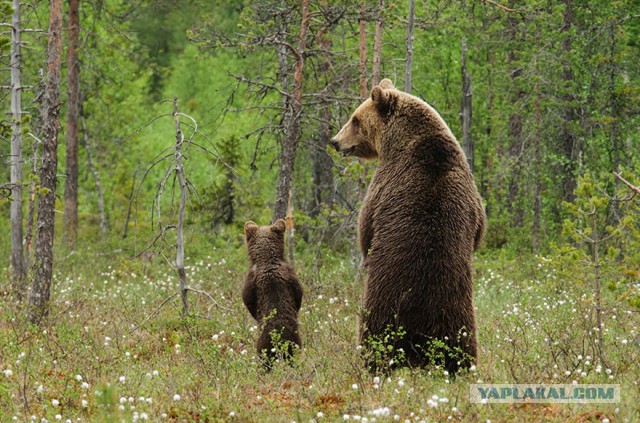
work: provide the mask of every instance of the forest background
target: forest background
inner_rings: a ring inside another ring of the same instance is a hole
[[[15,6],[2,4],[2,107],[0,151],[0,252],[2,333],[0,401],[6,416],[92,418],[99,416],[211,419],[262,415],[266,420],[347,415],[439,419],[511,418],[531,414],[550,419],[637,419],[640,337],[640,223],[638,199],[640,172],[640,0],[602,2],[560,1],[329,1],[68,1],[20,3],[21,53],[15,57]],[[354,346],[362,283],[355,237],[359,205],[376,165],[341,158],[326,145],[377,81],[385,77],[436,107],[464,147],[489,218],[486,240],[476,259],[476,291],[482,357],[476,372],[451,382],[442,372],[399,371],[386,385],[373,382],[362,369]],[[274,379],[261,375],[252,348],[256,328],[238,298],[247,262],[241,227],[249,219],[265,225],[279,216],[289,220],[289,252],[307,292],[302,318],[306,346],[298,369],[279,368]],[[475,381],[621,383],[624,404],[600,407],[482,407],[468,402],[465,389]],[[51,271],[38,256],[37,230],[52,234]],[[52,96],[51,61],[59,65],[58,102]],[[33,293],[45,288],[52,293],[46,304],[34,304]],[[89,381],[95,395],[81,391],[74,381]],[[21,91],[20,114],[16,115],[11,97]],[[90,346],[99,352],[79,354],[74,345]],[[17,160],[23,169],[20,179],[11,174]],[[76,41],[71,11],[78,7]],[[21,68],[20,89],[16,90],[15,67]],[[59,30],[49,30],[57,9]],[[51,213],[39,212],[48,201]],[[154,379],[161,367],[167,376]],[[16,154],[16,133],[22,140]],[[58,151],[53,167],[50,152]]]

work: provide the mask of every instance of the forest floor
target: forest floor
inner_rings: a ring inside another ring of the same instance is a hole
[[[146,261],[84,248],[76,253],[57,256],[49,325],[39,329],[25,324],[23,310],[11,295],[0,295],[0,421],[248,421],[252,422],[365,421],[601,421],[640,422],[640,321],[638,311],[621,299],[614,290],[604,289],[603,349],[599,357],[591,282],[573,274],[562,259],[539,257],[508,259],[498,252],[481,252],[476,259],[475,296],[478,323],[479,361],[472,370],[452,378],[440,369],[416,370],[402,369],[378,378],[366,371],[356,341],[362,288],[355,259],[324,254],[295,261],[297,270],[306,292],[300,316],[304,344],[294,366],[279,363],[270,374],[263,371],[254,348],[258,328],[241,302],[240,293],[248,263],[244,247],[240,241],[227,248],[210,249],[203,257],[187,259],[189,285],[212,296],[189,292],[191,317],[182,319],[177,275],[161,257]],[[621,402],[580,404],[486,404],[470,402],[470,385],[479,383],[610,384],[620,385]]]

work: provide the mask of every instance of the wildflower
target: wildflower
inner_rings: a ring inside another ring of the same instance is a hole
[[[81,388],[87,390],[85,389],[89,389],[90,385],[86,382],[84,382],[81,384]]]
[[[53,399],[51,402],[54,407],[58,407],[60,403],[59,402],[57,399]]]
[[[175,401],[180,401],[181,397],[179,394],[174,394],[173,399]]]
[[[9,369],[5,369],[7,370],[4,370],[4,373],[6,377],[11,377],[13,375],[13,371]]]
[[[353,385],[352,383],[352,389],[354,390],[358,390],[358,385],[354,383]]]
[[[88,408],[88,401],[83,399],[81,402],[82,406],[82,408]]]

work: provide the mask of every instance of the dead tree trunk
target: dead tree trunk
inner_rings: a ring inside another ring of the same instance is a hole
[[[30,298],[29,319],[31,323],[40,325],[48,315],[49,309],[49,302],[53,265],[53,251],[55,200],[57,163],[58,126],[58,119],[60,104],[60,76],[62,45],[62,0],[51,0],[47,55],[47,76],[43,100],[43,116],[44,120],[42,162],[40,169],[40,192],[38,209],[34,264],[34,277]]]
[[[377,8],[377,16],[374,35],[373,52],[372,86],[378,85],[381,79],[381,74],[380,70],[381,66],[382,41],[383,15],[384,4],[384,0],[379,0]]]
[[[186,201],[187,187],[183,169],[182,156],[183,158],[182,145],[184,138],[183,134],[180,128],[180,121],[178,113],[178,99],[174,96],[173,107],[173,115],[175,124],[176,134],[175,158],[176,164],[175,171],[177,175],[180,191],[180,200],[178,218],[176,229],[176,265],[179,278],[183,308],[182,311],[182,317],[186,317],[188,310],[188,295],[187,279],[184,264],[184,245],[183,230]]]
[[[405,92],[411,93],[412,89],[412,72],[413,52],[414,28],[415,6],[415,0],[409,0],[409,12],[407,34],[406,52],[405,69]]]
[[[11,262],[13,290],[21,299],[24,286],[26,271],[23,248],[22,185],[23,181],[22,162],[22,112],[21,93],[22,89],[21,76],[22,57],[21,52],[21,35],[20,4],[19,0],[13,0],[14,11],[12,19],[10,64],[11,74],[11,103],[12,125],[11,154],[11,167],[10,178],[12,191],[11,195],[12,201],[10,207],[11,241]]]
[[[287,104],[288,106],[285,112],[284,126],[285,134],[279,168],[279,179],[273,221],[286,218],[289,191],[291,190],[295,158],[299,141],[299,129],[300,117],[302,110],[302,86],[304,63],[304,52],[306,48],[306,38],[309,25],[309,0],[303,0],[302,7],[302,14],[299,38],[297,47],[293,48],[293,54],[296,60],[293,80],[293,91]]]
[[[466,55],[467,49],[465,36],[462,38],[461,59],[462,87],[462,97],[460,117],[461,117],[462,135],[462,144],[467,160],[467,162],[472,173],[474,168],[474,157],[475,143],[471,136],[470,131],[472,120],[472,80],[468,73],[466,63]]]
[[[64,197],[64,223],[63,230],[66,247],[73,249],[77,238],[78,216],[78,123],[79,89],[79,73],[80,73],[77,50],[79,45],[79,0],[69,0],[69,19],[68,28],[69,38],[67,54],[68,78],[68,88],[66,134],[66,175]]]

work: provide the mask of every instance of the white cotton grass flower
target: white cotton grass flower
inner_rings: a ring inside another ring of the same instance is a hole
[[[390,409],[387,407],[383,407],[381,408],[375,409],[369,412],[369,414],[373,415],[375,417],[388,417],[392,414],[391,413]]]
[[[175,401],[179,401],[181,400],[181,396],[178,394],[174,394],[173,399]]]

